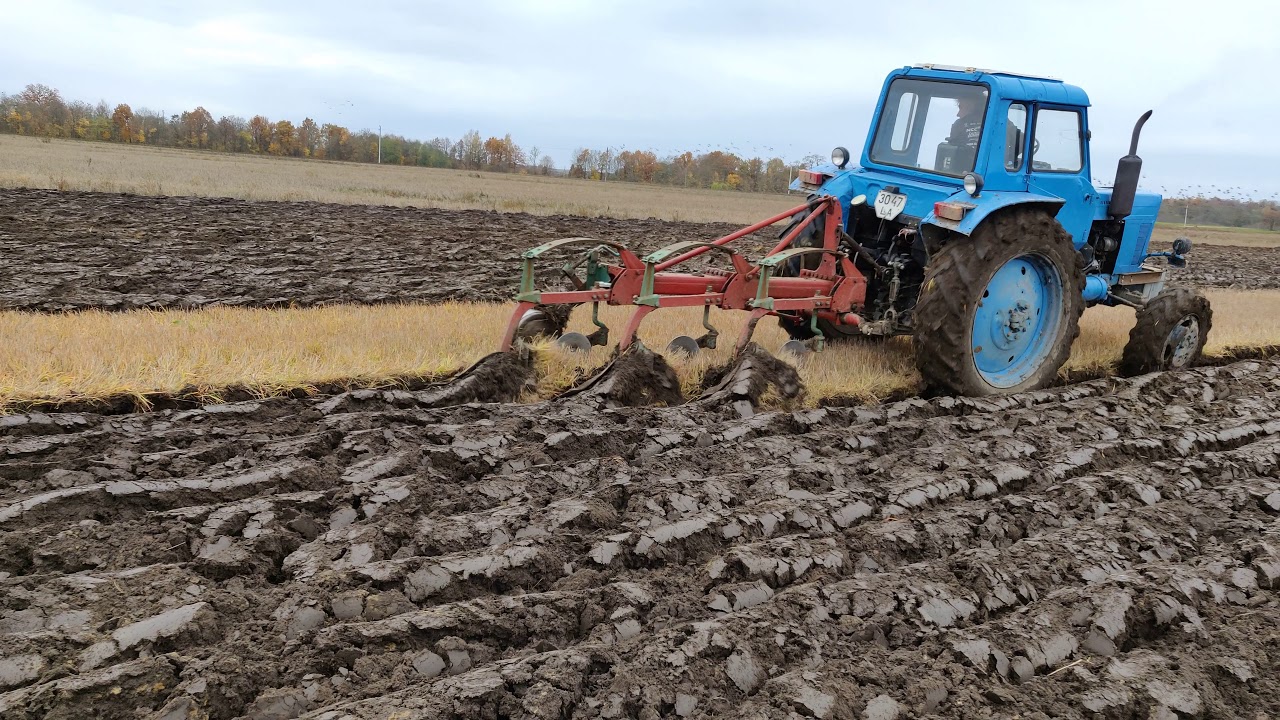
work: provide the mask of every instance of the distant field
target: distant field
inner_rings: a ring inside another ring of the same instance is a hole
[[[321,161],[148,147],[3,135],[0,139],[0,187],[24,187],[179,196],[223,196],[254,200],[274,200],[491,210],[549,215],[557,214],[713,222],[720,221],[748,224],[803,202],[798,197],[692,189],[524,175]]]
[[[36,138],[0,135],[0,186],[133,193],[143,195],[233,197],[251,200],[274,200],[491,210],[546,215],[560,214],[749,224],[799,203],[798,196],[730,192],[523,175],[332,162],[65,140],[44,141]],[[1169,242],[1182,234],[1199,243],[1253,247],[1280,247],[1280,232],[1158,223],[1155,240]]]
[[[1185,226],[1174,223],[1158,223],[1154,233],[1155,240],[1171,243],[1176,237],[1184,236],[1190,238],[1195,243],[1244,247],[1280,247],[1280,231],[1272,231],[1250,228],[1237,228],[1218,226]]]

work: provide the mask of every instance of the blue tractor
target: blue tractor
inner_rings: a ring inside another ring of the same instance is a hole
[[[1149,111],[1134,126],[1129,154],[1120,160],[1113,188],[1098,188],[1091,183],[1089,101],[1083,90],[1055,79],[960,67],[919,65],[892,71],[886,79],[861,157],[856,165],[846,148],[835,148],[831,162],[801,172],[791,189],[839,201],[842,211],[841,248],[866,278],[865,303],[857,323],[842,323],[803,314],[778,313],[781,323],[795,341],[859,340],[911,334],[917,366],[928,385],[942,391],[978,396],[1034,389],[1052,382],[1068,357],[1084,308],[1095,304],[1131,306],[1138,319],[1124,351],[1121,371],[1130,374],[1187,366],[1198,358],[1211,326],[1208,300],[1187,288],[1165,288],[1166,266],[1183,266],[1191,242],[1178,238],[1170,252],[1148,252],[1162,197],[1136,190],[1142,168],[1136,145]],[[795,247],[816,246],[825,233],[819,217],[790,243]],[[796,256],[776,274],[801,276],[813,273],[817,258]]]

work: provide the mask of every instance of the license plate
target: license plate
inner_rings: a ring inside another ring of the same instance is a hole
[[[877,217],[886,220],[892,220],[901,213],[905,206],[907,200],[907,196],[903,194],[893,193],[883,190],[878,193],[874,202],[874,207]]]

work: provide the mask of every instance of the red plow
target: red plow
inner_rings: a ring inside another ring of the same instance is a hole
[[[553,308],[591,303],[597,330],[589,336],[564,337],[568,345],[579,348],[608,345],[610,330],[599,320],[599,304],[636,306],[617,343],[620,353],[637,343],[637,334],[645,317],[659,308],[703,307],[706,333],[695,341],[685,337],[687,351],[715,347],[718,333],[710,323],[711,307],[752,313],[735,346],[735,356],[744,352],[760,319],[771,314],[811,325],[815,349],[821,349],[825,339],[818,327],[818,319],[834,325],[857,326],[862,320],[854,311],[864,305],[867,281],[840,246],[843,230],[841,205],[835,198],[824,196],[712,241],[683,241],[668,245],[641,258],[623,244],[584,238],[568,238],[542,244],[525,252],[518,300],[499,348],[508,352],[519,339],[542,335],[562,336],[568,312],[555,312]],[[556,250],[589,245],[590,249],[562,268],[575,288],[561,291],[546,291],[536,288],[535,262]],[[739,239],[789,218],[798,218],[769,253],[753,262],[728,245]],[[727,256],[729,268],[681,269],[710,251]],[[820,245],[800,247],[792,245],[819,217],[823,219]]]

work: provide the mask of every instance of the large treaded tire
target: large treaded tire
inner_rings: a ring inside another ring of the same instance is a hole
[[[1130,332],[1130,338],[1124,349],[1119,370],[1120,374],[1127,377],[1193,365],[1200,357],[1212,324],[1212,310],[1207,298],[1190,288],[1180,287],[1163,290],[1137,312],[1135,326]],[[1171,333],[1188,319],[1194,317],[1197,335],[1192,343],[1195,348],[1181,357],[1176,357],[1169,343]]]
[[[1083,292],[1085,280],[1080,257],[1065,229],[1046,211],[1033,208],[1012,208],[985,220],[969,238],[958,238],[940,248],[930,259],[916,308],[913,342],[916,364],[929,390],[972,396],[981,396],[1033,390],[1053,383],[1079,332],[1079,319],[1084,309]],[[1045,260],[1058,272],[1062,286],[1061,314],[1044,360],[1022,381],[1009,387],[998,387],[986,381],[977,369],[972,341],[974,317],[984,292],[996,272],[1013,258],[1033,254]]]

